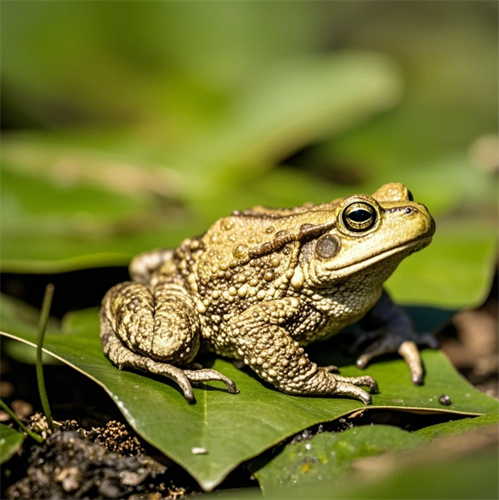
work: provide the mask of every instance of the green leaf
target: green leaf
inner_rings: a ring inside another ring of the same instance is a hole
[[[240,395],[231,395],[215,383],[194,389],[197,402],[194,406],[187,404],[177,387],[164,378],[159,378],[129,371],[120,371],[105,358],[100,345],[98,315],[96,310],[85,310],[69,316],[63,323],[61,334],[55,327],[46,333],[45,351],[92,378],[109,393],[131,425],[142,437],[184,467],[206,490],[210,490],[220,483],[227,474],[242,462],[277,444],[287,437],[317,423],[330,421],[355,411],[367,409],[360,401],[344,398],[295,397],[281,393],[271,388],[247,370],[239,370],[230,362],[217,358],[211,366],[234,380],[240,389]],[[386,408],[468,414],[476,414],[498,412],[499,402],[475,390],[455,371],[440,351],[424,351],[423,358],[426,369],[426,384],[420,388],[411,384],[408,369],[401,360],[389,360],[372,364],[367,371],[379,382],[381,393],[373,396],[373,404],[370,408]],[[2,303],[0,322],[5,335],[34,345],[37,329],[23,328],[21,317],[25,308],[4,296]],[[339,364],[343,375],[356,376],[363,373],[354,366],[352,358],[344,357],[332,341],[311,350],[311,357],[322,364]],[[445,391],[453,401],[452,407],[443,407],[437,399]],[[205,448],[207,454],[193,454],[193,448]]]
[[[24,439],[24,436],[22,432],[17,431],[11,427],[0,423],[0,464],[7,462],[16,452],[20,447]]]
[[[349,476],[340,484],[325,481],[317,486],[309,486],[305,490],[297,488],[293,490],[286,490],[285,495],[277,493],[270,498],[334,500],[357,500],[370,499],[374,500],[421,499],[480,499],[487,500],[497,498],[499,493],[498,484],[498,472],[499,464],[497,450],[487,450],[477,455],[462,457],[438,463],[430,460],[426,463],[408,468],[399,468],[395,473],[382,475],[378,478],[369,478],[365,481],[357,476]]]
[[[497,471],[499,467],[499,459],[496,448],[476,456],[460,458],[448,462],[419,465],[410,469],[401,469],[389,476],[383,475],[379,478],[363,481],[356,476],[342,485],[326,482],[314,487],[298,488],[265,495],[265,500],[346,500],[419,500],[423,499],[434,500],[467,500],[471,498],[480,498],[480,500],[496,500],[499,494],[499,488],[497,482]],[[203,500],[262,500],[262,494],[255,488],[241,488],[236,490],[218,490],[209,494],[202,495]]]
[[[384,452],[414,448],[424,442],[420,437],[396,427],[381,425],[356,427],[339,433],[327,432],[317,435],[309,441],[292,444],[288,444],[278,455],[265,465],[254,472],[266,497],[276,493],[285,494],[279,489],[304,488],[315,486],[323,480],[331,482],[351,469],[352,463],[355,459],[376,455]]]
[[[0,231],[2,242],[0,246],[0,267],[5,271],[25,271],[40,268],[40,262],[57,260],[61,261],[74,259],[73,268],[85,262],[89,266],[97,262],[99,266],[111,263],[123,263],[130,259],[126,246],[121,243],[129,232],[128,226],[139,220],[149,217],[154,204],[142,196],[135,196],[112,192],[86,183],[57,179],[51,181],[38,174],[17,169],[19,159],[10,157],[9,143],[1,152],[0,176],[2,180],[0,188]],[[36,156],[26,144],[17,153]],[[48,263],[42,270],[46,271],[51,267]],[[120,243],[110,244],[116,238]]]
[[[499,422],[499,414],[495,413],[491,414],[485,415],[479,417],[462,419],[455,421],[448,422],[426,427],[414,432],[417,435],[426,440],[432,440],[449,435],[461,434],[461,433],[474,430],[481,427],[492,425],[497,425]]]
[[[404,260],[386,283],[387,288],[397,302],[418,304],[431,304],[438,307],[453,308],[473,307],[483,303],[491,287],[496,250],[496,227],[488,221],[459,219],[439,225],[437,217],[437,231],[430,246]]]

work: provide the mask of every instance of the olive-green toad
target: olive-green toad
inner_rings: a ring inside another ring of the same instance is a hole
[[[238,393],[235,383],[216,370],[199,368],[193,361],[200,348],[230,358],[241,360],[261,377],[283,392],[300,395],[350,395],[370,404],[371,397],[360,385],[377,392],[376,381],[369,376],[344,377],[334,373],[332,367],[319,367],[309,359],[302,346],[333,336],[347,325],[358,321],[366,331],[361,340],[375,340],[357,360],[358,367],[365,367],[373,357],[390,352],[400,352],[409,366],[414,383],[421,384],[423,379],[422,363],[415,343],[436,346],[431,335],[416,335],[407,315],[393,303],[383,288],[383,284],[405,257],[429,244],[436,227],[425,206],[415,202],[406,187],[398,182],[382,186],[372,196],[356,195],[319,205],[307,204],[288,210],[259,207],[234,213],[217,221],[204,235],[183,241],[176,250],[162,249],[140,255],[131,262],[130,270],[133,281],[115,285],[104,297],[101,312],[101,339],[105,354],[120,368],[134,368],[169,377],[178,384],[187,400],[194,401],[191,383],[212,380],[224,381],[230,393]]]

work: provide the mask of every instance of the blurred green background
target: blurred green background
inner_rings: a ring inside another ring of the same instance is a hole
[[[322,202],[358,192],[371,193],[385,182],[404,182],[436,218],[437,232],[432,246],[404,262],[388,283],[397,300],[453,307],[479,303],[490,286],[497,240],[498,3],[494,2],[323,2],[305,1],[283,2],[159,2],[36,2],[19,0],[1,2],[2,79],[1,269],[8,272],[53,272],[126,263],[137,252],[178,245],[183,238],[204,232],[218,217],[253,205],[292,206],[306,202]]]

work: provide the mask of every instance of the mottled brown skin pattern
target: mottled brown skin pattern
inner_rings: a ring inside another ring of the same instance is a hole
[[[408,317],[394,304],[383,290],[383,284],[405,257],[427,245],[434,232],[434,222],[424,206],[415,202],[403,184],[392,183],[383,186],[371,196],[357,195],[319,205],[305,205],[289,210],[275,210],[258,207],[220,219],[202,237],[185,240],[176,250],[158,250],[135,257],[130,268],[133,281],[116,285],[105,296],[101,311],[101,339],[105,354],[120,368],[135,368],[164,375],[176,381],[189,401],[194,401],[191,383],[217,379],[225,383],[229,392],[238,393],[235,383],[215,370],[197,368],[192,363],[200,347],[227,357],[242,360],[261,377],[286,393],[304,395],[350,395],[370,404],[371,396],[358,386],[365,386],[375,393],[378,384],[370,377],[343,377],[310,361],[302,346],[328,338],[359,319],[367,332],[359,341],[375,340],[357,360],[358,367],[365,367],[372,358],[388,352],[399,352],[408,363],[414,383],[422,384],[423,370],[416,343],[434,346],[435,340],[429,335],[416,335]]]

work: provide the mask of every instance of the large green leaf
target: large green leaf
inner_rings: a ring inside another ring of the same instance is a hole
[[[9,460],[16,452],[20,447],[24,439],[24,436],[22,432],[17,431],[11,427],[0,423],[0,464],[1,464]]]
[[[325,481],[315,486],[309,486],[305,489],[298,488],[275,494],[270,498],[279,499],[300,499],[304,498],[322,500],[361,500],[369,498],[373,500],[404,499],[410,500],[419,499],[439,499],[443,500],[454,499],[479,499],[488,500],[497,498],[499,493],[498,482],[498,455],[496,450],[487,450],[477,455],[462,457],[447,461],[436,463],[429,460],[427,464],[421,464],[408,468],[401,468],[388,475],[383,475],[377,480],[362,481],[357,476],[353,476],[350,481],[346,479],[342,485]],[[258,498],[256,494],[250,491],[246,498]]]
[[[3,242],[1,256],[2,271],[54,271],[113,264],[126,264],[136,253],[160,246],[173,246],[178,244],[186,233],[198,233],[203,227],[189,225],[183,211],[149,193],[144,193],[144,185],[159,185],[163,182],[170,187],[172,197],[176,196],[170,172],[167,168],[151,173],[144,167],[144,163],[128,161],[87,148],[72,148],[59,143],[54,146],[39,136],[7,139],[6,155],[2,159],[1,233]],[[34,171],[23,166],[37,165]]]
[[[413,448],[424,442],[422,438],[396,427],[381,425],[356,427],[339,433],[327,432],[317,435],[309,441],[287,445],[282,452],[262,467],[254,472],[266,497],[278,493],[285,495],[280,489],[305,488],[316,485],[322,481],[334,482],[339,477],[351,469],[352,462],[357,459],[371,456],[386,452]]]
[[[284,497],[290,488],[303,490],[310,487],[317,487],[322,480],[326,487],[341,478],[341,484],[348,484],[347,473],[352,470],[352,464],[356,459],[402,450],[407,450],[445,436],[461,434],[487,426],[499,424],[499,414],[494,413],[478,417],[461,419],[426,427],[412,433],[396,427],[377,425],[356,427],[342,432],[326,432],[315,436],[309,441],[286,445],[279,454],[266,463],[261,460],[252,464],[251,469],[258,480],[266,497],[280,496]],[[424,448],[420,448],[418,452],[424,456]]]
[[[163,378],[151,377],[139,373],[117,370],[103,355],[98,336],[99,329],[97,310],[85,310],[72,315],[62,324],[62,334],[54,325],[46,336],[44,350],[92,378],[108,392],[132,426],[140,435],[189,471],[205,490],[210,490],[220,483],[227,474],[243,461],[255,456],[289,436],[317,423],[333,420],[354,411],[367,408],[358,401],[345,398],[318,398],[289,396],[270,388],[248,370],[237,370],[231,362],[216,358],[212,366],[234,380],[240,389],[240,395],[231,395],[214,383],[195,389],[196,405],[189,405],[176,387]],[[373,404],[370,408],[392,408],[408,411],[412,410],[468,414],[476,414],[498,412],[499,402],[475,390],[455,372],[441,352],[425,350],[423,357],[426,369],[426,383],[420,388],[411,383],[407,368],[400,359],[373,363],[367,372],[378,380],[381,392],[373,396]],[[3,297],[1,315],[2,329],[5,335],[32,344],[36,342],[36,327],[25,323],[23,316],[26,307]],[[352,363],[352,358],[343,357],[334,343],[321,344],[319,353],[312,353],[313,358],[322,364],[340,364],[343,375],[354,376],[362,374]],[[437,400],[443,392],[449,395],[453,403],[451,407],[444,407]],[[195,447],[207,450],[205,454],[192,453]],[[424,316],[424,309],[417,311]]]
[[[182,170],[189,174],[190,184],[186,194],[193,203],[201,204],[216,197],[235,181],[239,185],[247,179],[252,179],[282,158],[325,136],[335,135],[366,121],[377,113],[393,106],[400,96],[401,84],[397,69],[391,60],[378,54],[355,51],[350,52],[344,51],[328,56],[297,57],[277,63],[254,76],[235,97],[225,116],[196,143],[189,142],[181,153],[183,166]]]

